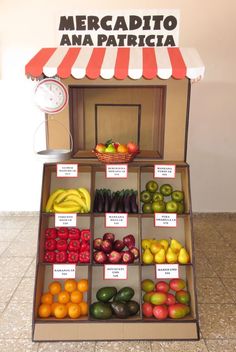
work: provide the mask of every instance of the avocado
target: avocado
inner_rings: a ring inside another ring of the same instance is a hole
[[[116,317],[121,318],[127,318],[130,314],[129,315],[129,310],[127,306],[126,307],[126,303],[120,302],[112,302],[111,304],[112,310]]]
[[[112,297],[116,295],[117,291],[118,290],[114,287],[103,287],[98,290],[96,294],[96,297],[98,301],[105,302],[105,303],[109,301]]]
[[[127,302],[131,300],[134,295],[135,292],[134,291],[131,287],[125,287],[121,289],[120,289],[113,299],[113,301],[123,301]]]
[[[111,318],[112,314],[112,310],[110,304],[108,304],[101,302],[94,302],[94,303],[90,305],[90,313],[93,318],[98,319],[107,319]]]
[[[139,312],[140,308],[140,304],[139,306],[138,302],[132,300],[126,303],[126,307],[128,308],[129,314],[130,315],[135,315]]]

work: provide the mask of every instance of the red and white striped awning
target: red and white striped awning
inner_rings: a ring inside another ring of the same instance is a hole
[[[197,51],[193,48],[179,48],[175,47],[167,48],[123,48],[109,47],[103,48],[81,47],[76,48],[60,47],[56,48],[42,48],[29,62],[25,68],[26,75],[36,78],[43,74],[48,77],[52,77],[57,76],[61,78],[68,78],[70,75],[77,79],[81,79],[86,76],[90,79],[97,79],[99,76],[104,79],[109,79],[114,78],[122,80],[128,77],[132,79],[139,79],[143,77],[146,79],[152,79],[156,77],[163,79],[168,79],[172,77],[176,79],[183,79],[186,77],[190,79],[195,80],[203,77],[205,68]]]

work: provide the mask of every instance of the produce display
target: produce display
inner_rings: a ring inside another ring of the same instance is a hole
[[[184,214],[184,192],[179,190],[173,190],[173,187],[169,184],[164,184],[159,187],[158,183],[154,180],[151,180],[145,184],[145,190],[142,191],[140,195],[140,199],[143,204],[142,207],[142,213],[160,213],[164,212],[171,213]],[[168,200],[165,198],[168,197]]]
[[[190,261],[190,257],[188,252],[177,239],[168,239],[170,240],[163,239],[159,240],[155,239],[142,239],[142,262],[145,264],[154,264],[152,263],[161,264],[167,263],[169,264],[173,264],[177,263],[182,264],[188,264]]]
[[[92,318],[97,319],[104,319],[116,318],[125,319],[131,316],[135,316],[139,312],[140,308],[140,304],[132,299],[135,293],[132,287],[124,287],[119,290],[115,287],[104,287],[97,290],[96,297],[97,301],[90,305],[90,314]]]
[[[44,254],[44,262],[49,263],[90,263],[90,242],[91,236],[90,229],[69,228],[65,227],[61,227],[59,228],[47,228],[45,231]]]
[[[48,287],[48,292],[43,293],[40,300],[41,303],[38,309],[38,316],[41,318],[48,318],[53,317],[59,319],[69,318],[73,319],[77,319],[83,316],[88,316],[88,304],[84,300],[84,295],[88,290],[88,280],[83,278],[77,281],[73,279],[69,279],[65,280],[64,287],[62,287],[61,283],[57,281],[51,282]]]
[[[140,256],[139,249],[135,245],[135,237],[131,234],[124,236],[122,240],[115,240],[115,234],[111,233],[105,233],[102,238],[95,238],[93,242],[93,249],[95,250],[93,254],[93,258],[95,263],[100,264],[110,263],[115,264],[120,263],[127,264],[132,263],[136,260],[138,260]]]
[[[105,143],[100,143],[96,145],[95,150],[100,153],[137,153],[139,150],[138,145],[133,142],[129,142],[126,144],[122,144],[118,142],[113,142],[111,138],[110,140],[109,140]]]
[[[119,191],[113,192],[109,189],[96,189],[95,194],[93,208],[94,213],[103,213],[109,212],[116,213],[138,213],[137,196],[137,191],[127,189]]]
[[[79,188],[77,189],[58,189],[53,192],[48,199],[45,209],[46,212],[59,213],[71,213],[75,212],[82,213],[89,213],[91,209],[91,201],[90,194],[86,188]]]
[[[168,318],[175,319],[179,319],[183,318],[190,313],[190,294],[187,290],[183,290],[186,288],[186,282],[182,279],[171,279],[169,282],[165,281],[157,281],[155,284],[154,281],[150,279],[144,279],[141,284],[142,289],[144,292],[143,297],[142,312],[144,317],[149,318],[155,318],[158,320],[164,320]]]

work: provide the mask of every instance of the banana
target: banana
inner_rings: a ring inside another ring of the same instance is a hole
[[[58,189],[55,191],[49,196],[45,209],[46,212],[51,212],[53,207],[53,204],[55,200],[60,194],[64,192],[64,189]]]
[[[82,196],[86,199],[85,200],[87,207],[88,212],[90,212],[91,208],[91,199],[90,194],[86,188],[79,188],[78,190],[81,195]]]
[[[54,204],[54,208],[55,212],[62,213],[78,212],[82,209],[81,208],[76,202],[72,201],[64,201],[63,203],[59,204]]]
[[[80,197],[80,196],[79,192],[75,189],[67,189],[69,190],[64,190],[64,193],[62,193],[56,198],[55,202],[58,204],[60,203],[68,197],[66,196],[72,195],[76,195]]]
[[[66,201],[69,200],[76,202],[83,210],[84,208],[84,212],[86,212],[87,214],[88,210],[87,206],[84,200],[80,197],[77,195],[71,194],[66,197]]]

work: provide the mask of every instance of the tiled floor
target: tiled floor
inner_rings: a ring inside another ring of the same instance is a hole
[[[46,351],[79,352],[108,352],[115,351],[162,352],[166,351],[171,352],[227,352],[236,351],[236,262],[235,258],[236,244],[236,216],[221,215],[194,216],[195,253],[198,297],[201,333],[202,339],[197,342],[125,342],[37,343],[31,343],[31,319],[36,249],[38,220],[38,216],[0,216],[0,275],[1,279],[0,292],[0,352],[26,352],[30,351],[41,352]]]

